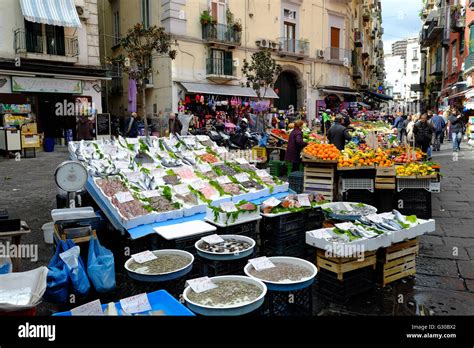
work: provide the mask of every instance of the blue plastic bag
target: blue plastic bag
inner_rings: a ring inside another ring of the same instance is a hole
[[[97,292],[107,292],[113,290],[116,286],[114,262],[114,257],[112,252],[101,245],[97,239],[92,236],[89,243],[89,249],[87,270],[89,277]]]
[[[77,264],[74,268],[67,267],[69,276],[70,277],[72,289],[73,293],[82,297],[86,297],[88,295],[90,288],[90,282],[88,278],[86,273],[86,269],[83,263],[82,259],[79,254],[77,260]],[[71,240],[67,240],[67,244],[68,250],[72,248],[76,247],[76,244]]]
[[[47,277],[47,287],[43,297],[46,301],[54,303],[63,303],[67,302],[69,294],[69,275],[66,264],[64,262],[59,256],[59,254],[68,249],[67,243],[61,240],[57,245],[55,253],[50,262],[48,266],[49,271]]]

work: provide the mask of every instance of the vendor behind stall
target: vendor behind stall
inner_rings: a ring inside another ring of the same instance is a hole
[[[302,128],[305,123],[301,120],[297,120],[294,124],[294,128],[289,137],[286,154],[284,159],[292,164],[292,171],[298,171],[301,161],[300,153],[307,144],[304,142],[303,137]]]
[[[335,145],[340,151],[344,150],[346,140],[351,140],[352,138],[350,134],[348,129],[343,125],[344,121],[344,115],[337,115],[335,122],[327,132],[327,136],[330,144]]]

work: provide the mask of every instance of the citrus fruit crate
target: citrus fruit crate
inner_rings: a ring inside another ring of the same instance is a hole
[[[430,192],[440,193],[440,183],[438,175],[433,176],[429,176],[421,177],[422,176],[414,177],[401,177],[397,176],[396,181],[397,179],[397,191],[400,192],[406,189],[423,189]]]
[[[397,280],[416,274],[416,256],[419,251],[419,246],[418,239],[417,238],[394,244],[389,247],[378,250],[377,261],[377,272],[380,285],[383,287]]]

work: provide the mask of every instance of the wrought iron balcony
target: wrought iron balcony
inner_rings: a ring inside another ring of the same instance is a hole
[[[21,28],[14,31],[14,43],[15,53],[19,54],[48,55],[73,58],[78,57],[79,53],[78,37],[65,36],[59,38],[55,36],[42,35],[38,33],[30,32]],[[29,58],[34,58],[33,56],[29,56]]]
[[[241,46],[241,31],[235,30],[234,26],[227,25],[223,24],[210,23],[208,24],[202,24],[202,36],[203,40],[209,43],[214,44],[221,44],[229,46]]]
[[[279,52],[280,56],[294,56],[301,59],[309,56],[309,42],[305,40],[299,40],[288,38],[282,37],[284,38],[278,38],[277,40],[279,44]]]
[[[233,59],[213,58],[207,58],[206,63],[206,75],[211,76],[222,78],[229,79],[236,79],[236,70],[233,63]]]

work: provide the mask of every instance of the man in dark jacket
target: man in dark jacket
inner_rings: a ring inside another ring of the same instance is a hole
[[[133,112],[127,122],[125,131],[126,137],[133,138],[137,138],[138,136],[138,132],[137,113]]]
[[[428,118],[427,114],[422,114],[419,121],[414,125],[414,131],[415,142],[417,147],[421,148],[422,152],[427,153],[429,147],[431,143],[434,130],[432,124],[428,122]]]
[[[285,161],[292,163],[292,171],[298,171],[301,161],[300,153],[307,144],[303,139],[302,129],[304,122],[298,119],[294,124],[294,128],[290,134],[288,142],[287,150],[285,156]]]
[[[451,114],[449,118],[450,129],[451,131],[453,143],[453,151],[455,152],[459,152],[460,150],[460,146],[463,136],[464,127],[464,123],[462,119],[462,115],[455,110]]]
[[[344,120],[343,125],[348,128],[351,123],[351,119],[349,114],[347,110],[343,109],[341,113],[344,118]]]
[[[352,138],[349,133],[349,131],[343,124],[344,120],[344,116],[338,115],[335,122],[331,127],[328,132],[328,137],[329,143],[335,145],[338,149],[342,151],[345,147],[345,142],[351,140]]]

